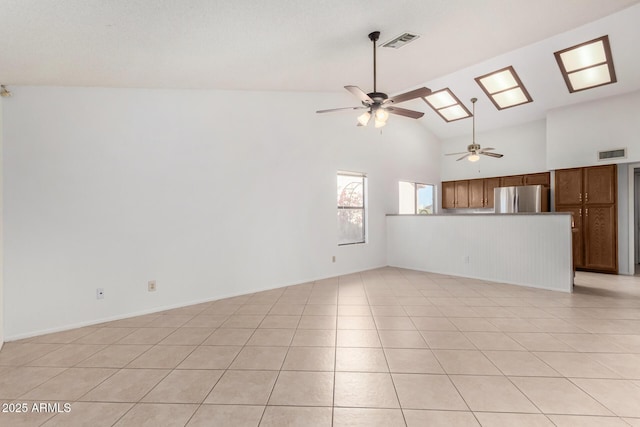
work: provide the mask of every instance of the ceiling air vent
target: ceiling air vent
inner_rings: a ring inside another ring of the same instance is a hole
[[[415,40],[420,37],[419,35],[410,33],[405,33],[381,45],[383,47],[398,49]]]
[[[598,154],[598,160],[611,160],[615,159],[626,158],[627,157],[626,153],[627,149],[625,148],[621,148],[623,149],[617,149],[605,151],[599,151]]]

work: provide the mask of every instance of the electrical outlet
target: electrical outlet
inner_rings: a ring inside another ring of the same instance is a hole
[[[96,291],[96,298],[99,299],[104,299],[104,289],[102,288],[97,288]]]
[[[148,282],[148,290],[149,292],[153,292],[156,291],[156,281],[154,280],[152,280]]]
[[[336,261],[336,256],[334,256],[336,255],[332,256],[332,262],[335,263]]]

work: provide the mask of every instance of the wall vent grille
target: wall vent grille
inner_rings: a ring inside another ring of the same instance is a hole
[[[398,49],[404,46],[420,37],[419,35],[410,33],[405,33],[381,45],[383,47]]]
[[[599,161],[606,160],[618,159],[627,157],[627,151],[626,147],[621,149],[617,149],[604,151],[599,151],[598,154],[598,159]]]

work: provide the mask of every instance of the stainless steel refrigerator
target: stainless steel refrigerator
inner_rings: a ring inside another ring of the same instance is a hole
[[[528,186],[500,187],[494,188],[494,213],[501,213],[536,212],[544,212],[548,211],[548,202],[549,196],[547,188],[540,185],[532,185]]]

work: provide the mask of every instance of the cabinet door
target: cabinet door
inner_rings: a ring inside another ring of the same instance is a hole
[[[494,189],[500,186],[500,178],[487,178],[484,180],[485,186],[485,207],[494,208]]]
[[[561,207],[555,210],[558,212],[571,212],[572,214],[574,226],[572,230],[572,247],[574,268],[584,268],[584,247],[583,224],[583,208],[579,206],[573,207]]]
[[[585,249],[584,268],[601,271],[617,272],[617,263],[616,210],[615,205],[607,205],[603,206],[589,206],[584,208],[584,227]]]
[[[518,176],[509,176],[501,177],[500,180],[500,186],[504,187],[513,186],[520,186],[524,185],[524,176],[520,175],[516,175]]]
[[[455,182],[450,181],[448,182],[442,182],[442,209],[451,209],[455,208]]]
[[[463,181],[455,181],[455,188],[456,208],[469,208],[469,183],[468,179]]]
[[[484,179],[475,179],[469,181],[469,207],[474,208],[483,208],[485,200],[484,185]]]
[[[583,197],[582,188],[582,168],[576,168],[572,169],[568,169],[556,170],[555,175],[555,202],[556,206],[569,205],[578,205],[582,204]]]
[[[545,173],[540,173],[524,175],[524,185],[537,185],[550,186],[550,172],[543,172]]]
[[[591,205],[596,204],[611,204],[615,203],[616,199],[617,176],[616,165],[604,165],[584,168],[584,193],[583,197],[585,204]]]

